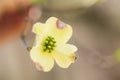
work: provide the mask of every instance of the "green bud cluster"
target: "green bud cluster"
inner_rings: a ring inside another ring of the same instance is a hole
[[[46,51],[50,53],[53,51],[56,45],[55,44],[56,42],[54,38],[50,36],[49,36],[43,41],[42,45],[43,47],[43,51],[46,52]]]

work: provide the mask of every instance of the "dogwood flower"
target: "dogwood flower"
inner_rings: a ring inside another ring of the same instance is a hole
[[[36,35],[35,43],[31,50],[30,49],[30,54],[31,58],[36,65],[37,67],[38,68],[44,71],[44,72],[48,72],[49,71],[53,68],[54,64],[55,61],[61,68],[68,68],[72,62],[73,64],[74,62],[76,57],[75,56],[74,52],[78,51],[77,50],[76,46],[75,46],[71,44],[67,44],[68,40],[71,38],[72,34],[72,27],[70,25],[66,24],[58,19],[54,17],[50,17],[46,22],[45,24],[43,23],[37,23],[33,25],[33,31]]]

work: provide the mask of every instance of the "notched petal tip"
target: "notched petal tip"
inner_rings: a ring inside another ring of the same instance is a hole
[[[64,29],[66,27],[68,27],[66,26],[68,25],[63,22],[59,20],[57,20],[56,23],[57,28],[60,29]]]
[[[44,70],[44,69],[41,64],[40,64],[36,62],[34,62],[35,64],[36,69],[40,71],[47,72],[51,71],[49,70]]]
[[[43,67],[38,63],[35,63],[36,68],[40,71],[43,71]]]
[[[27,50],[30,52],[32,48],[33,47],[27,47]]]
[[[74,53],[71,55],[71,60],[73,64],[77,58]]]
[[[77,57],[75,55],[74,60],[77,60]]]

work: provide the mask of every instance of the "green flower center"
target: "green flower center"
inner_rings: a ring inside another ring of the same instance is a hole
[[[43,48],[43,51],[46,52],[51,53],[54,49],[56,45],[55,46],[56,42],[54,38],[55,37],[48,36],[49,37],[45,38],[45,41],[44,39],[42,44]]]

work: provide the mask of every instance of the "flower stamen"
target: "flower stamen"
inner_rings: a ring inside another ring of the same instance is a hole
[[[46,52],[46,51],[50,53],[53,51],[56,45],[55,46],[56,41],[55,41],[54,37],[49,36],[44,40],[43,41],[43,45],[42,43],[43,49],[43,51]]]

